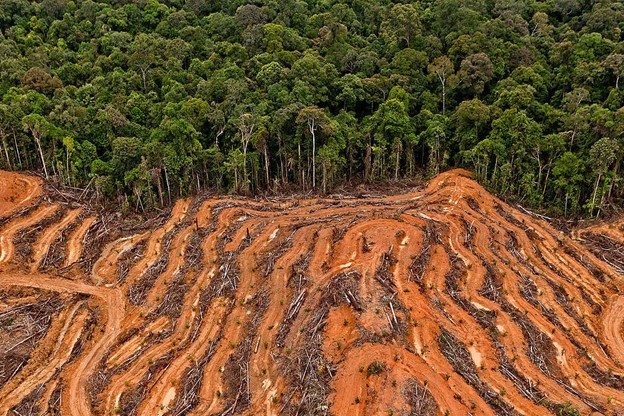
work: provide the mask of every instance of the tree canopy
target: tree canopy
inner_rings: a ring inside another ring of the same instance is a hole
[[[624,3],[616,1],[425,0],[396,2],[387,0],[257,0],[253,1],[143,0],[3,0],[0,11],[0,168],[38,171],[74,187],[92,184],[101,198],[113,198],[134,209],[147,209],[168,204],[173,198],[208,189],[246,193],[296,189],[328,192],[346,182],[393,180],[437,173],[451,167],[469,167],[487,187],[521,203],[566,215],[594,215],[623,200],[621,163],[624,156],[624,93],[619,85],[624,71]]]

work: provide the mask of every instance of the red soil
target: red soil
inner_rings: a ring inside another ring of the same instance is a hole
[[[39,200],[40,182],[33,178],[0,171],[0,219],[7,218],[0,227],[0,325],[4,314],[32,304],[33,295],[10,296],[9,288],[62,294],[63,308],[45,318],[51,323],[29,358],[0,387],[0,415],[16,414],[13,409],[29,407],[33,414],[96,415],[314,414],[359,415],[394,414],[557,415],[565,405],[575,407],[583,414],[617,415],[624,411],[624,300],[617,258],[599,255],[599,245],[624,243],[623,227],[599,224],[573,232],[574,239],[561,234],[544,221],[518,211],[488,194],[464,171],[456,170],[439,175],[423,190],[385,198],[292,200],[261,202],[242,199],[179,200],[165,221],[151,229],[128,231],[111,223],[97,233],[111,238],[95,239],[97,218]],[[26,264],[17,264],[14,237],[34,224],[42,224]],[[36,270],[52,247],[66,254],[64,268],[49,276]],[[23,340],[0,344],[0,363]],[[101,253],[97,262],[81,265],[85,251]],[[65,212],[56,224],[41,222],[58,212]],[[594,236],[608,235],[607,244]],[[66,229],[67,239],[55,238]]]

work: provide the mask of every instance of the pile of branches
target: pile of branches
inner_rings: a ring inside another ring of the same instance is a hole
[[[593,339],[597,339],[596,335],[592,331],[587,324],[572,305],[569,300],[569,295],[561,285],[556,283],[549,278],[545,278],[546,282],[551,288],[555,297],[555,300],[561,307],[566,313],[569,316],[574,319],[574,320],[584,334]]]
[[[589,232],[583,233],[584,243],[595,256],[603,260],[614,268],[619,274],[624,274],[624,244],[612,239],[605,235]]]
[[[499,304],[503,303],[504,298],[502,293],[503,289],[503,285],[502,280],[492,265],[482,260],[482,263],[486,270],[483,283],[481,288],[478,292],[480,295],[494,302]]]
[[[36,203],[32,205],[28,206],[21,209],[8,216],[4,216],[0,217],[0,228],[9,223],[15,220],[15,219],[25,217],[33,212],[39,207]]]
[[[0,324],[4,335],[0,335],[0,354],[3,358],[0,362],[0,388],[10,381],[28,361],[30,356],[47,332],[52,322],[52,317],[65,307],[65,302],[60,298],[55,296],[49,297],[39,296],[36,301],[22,304],[0,313]]]
[[[459,256],[454,253],[445,244],[445,249],[450,261],[450,267],[448,271],[445,275],[445,291],[457,305],[469,314],[484,328],[490,331],[494,331],[497,311],[478,308],[463,295],[459,283],[459,279],[465,279],[467,274],[466,266]],[[451,317],[451,322],[453,322]]]
[[[462,216],[458,216],[465,230],[464,240],[463,242],[464,246],[474,253],[475,251],[474,242],[474,238],[476,231],[474,224],[474,220],[470,223]]]
[[[597,279],[602,283],[607,283],[607,278],[606,273],[587,258],[585,258],[570,246],[566,245],[564,247],[564,252],[572,257],[584,267],[588,270],[591,275]],[[624,260],[620,257],[616,257],[616,261],[621,262],[624,266]],[[600,251],[600,254],[603,255],[608,254],[608,252]],[[621,273],[624,273],[624,269],[622,269]]]
[[[165,414],[165,416],[182,416],[187,414],[199,404],[200,400],[199,395],[204,374],[205,367],[214,354],[220,337],[210,341],[207,351],[198,359],[193,362],[193,365],[186,369],[180,380],[181,389],[176,392],[176,398],[174,403],[168,407],[171,407]]]
[[[346,303],[354,307],[361,305],[358,288],[361,275],[354,271],[339,274],[329,282],[322,294],[319,303],[314,307],[315,311],[300,330],[302,332],[301,343],[291,354],[281,354],[280,359],[282,371],[289,380],[288,387],[280,413],[285,414],[310,415],[327,414],[328,410],[327,402],[330,390],[329,385],[335,370],[332,365],[322,354],[323,339],[321,333],[330,308]]]
[[[83,247],[81,264],[84,270],[91,270],[93,265],[101,256],[101,251],[107,244],[125,236],[148,230],[159,228],[165,223],[170,216],[171,208],[149,218],[134,216],[129,218],[124,216],[118,211],[104,211],[91,225],[83,238]]]
[[[161,242],[161,250],[160,257],[149,267],[138,281],[130,285],[128,289],[128,299],[131,304],[136,305],[142,304],[153,286],[156,280],[164,271],[169,263],[171,245],[176,234],[188,224],[185,222],[180,222],[174,226],[171,230],[164,235]]]
[[[606,371],[599,368],[594,361],[589,361],[583,365],[583,368],[588,375],[593,379],[593,381],[601,385],[621,391],[624,391],[624,376],[615,373],[610,369]]]
[[[117,285],[121,284],[126,278],[129,272],[132,265],[137,263],[144,255],[145,251],[147,247],[147,239],[143,239],[135,244],[131,249],[124,252],[118,257],[117,268],[118,276]]]
[[[93,179],[89,182],[85,188],[74,187],[63,184],[57,177],[50,177],[43,181],[43,188],[46,195],[55,200],[62,201],[68,204],[77,205],[84,205],[92,207],[96,206],[98,201],[95,190],[93,186]]]
[[[41,414],[41,407],[39,404],[42,398],[45,391],[45,383],[40,384],[27,395],[23,398],[21,402],[11,408],[9,412],[15,415],[37,415]]]
[[[518,262],[528,269],[533,275],[540,275],[541,273],[526,259],[522,256],[518,250],[519,246],[518,239],[514,231],[510,230],[507,232],[508,238],[506,243],[506,247],[509,252],[518,260]]]
[[[423,248],[412,258],[412,262],[409,268],[408,275],[408,281],[415,281],[419,286],[422,293],[425,289],[423,282],[424,273],[430,261],[431,255],[431,247],[442,243],[441,235],[443,231],[440,226],[431,220],[427,220],[423,228]]]
[[[393,249],[393,245],[391,245],[388,251],[382,254],[381,262],[376,271],[374,275],[375,280],[381,284],[384,289],[388,292],[392,294],[396,294],[396,285],[393,274],[390,271],[391,266],[395,263],[395,259],[392,255]]]
[[[165,294],[162,300],[156,308],[150,311],[146,318],[149,321],[153,320],[160,316],[167,316],[170,320],[170,322],[175,322],[179,317],[182,311],[184,304],[184,298],[187,292],[190,288],[190,285],[183,283],[184,273],[179,270],[168,286]]]
[[[225,389],[224,396],[226,409],[222,414],[241,414],[249,405],[251,401],[251,397],[249,375],[249,364],[252,350],[257,353],[260,341],[260,338],[255,342],[259,327],[262,320],[269,305],[269,295],[267,291],[261,291],[255,295],[249,304],[251,313],[251,318],[244,325],[242,329],[243,339],[238,344],[233,352],[229,357],[224,367],[223,375],[223,379],[225,383]]]
[[[48,401],[47,406],[47,411],[50,416],[61,416],[61,396],[64,385],[63,381],[59,381],[57,385],[52,392]]]
[[[438,342],[440,350],[456,372],[463,377],[466,382],[474,388],[479,395],[494,411],[497,415],[509,415],[518,416],[520,415],[511,405],[504,401],[500,395],[480,379],[470,353],[464,344],[451,333],[447,330],[443,328],[441,333],[438,337]]]
[[[414,377],[407,380],[402,390],[402,394],[405,396],[407,403],[410,407],[409,416],[428,416],[440,413],[437,403],[428,389],[420,383],[420,381]]]
[[[89,315],[85,321],[78,339],[74,345],[70,354],[69,358],[66,362],[66,364],[74,360],[83,350],[85,345],[89,339],[91,339],[96,327],[98,320],[96,313],[91,307],[87,306],[80,306],[87,308]]]
[[[306,275],[318,236],[318,231],[313,234],[313,241],[307,253],[292,264],[287,286],[293,289],[293,296],[285,315],[279,326],[275,339],[275,345],[279,348],[283,348],[285,340],[290,331],[291,323],[295,320],[305,301],[308,293],[307,288],[309,285],[309,281],[306,277]]]
[[[476,199],[469,195],[463,197],[466,201],[469,207],[475,212],[483,215],[479,202]]]
[[[291,231],[289,235],[280,242],[279,246],[275,250],[271,249],[269,250],[267,255],[263,262],[263,274],[266,279],[272,272],[275,266],[276,261],[286,253],[289,249],[293,247],[293,237],[298,227]]]
[[[125,390],[121,395],[119,399],[119,405],[116,411],[125,416],[134,416],[138,415],[138,408],[150,386],[152,386],[157,382],[160,377],[154,377],[158,374],[162,374],[167,368],[173,357],[172,351],[154,361],[149,367],[142,378],[135,387],[129,390]]]
[[[493,344],[496,348],[496,356],[499,362],[498,371],[513,383],[516,388],[522,395],[536,404],[544,406],[553,413],[557,413],[558,405],[547,399],[545,394],[538,388],[536,383],[531,379],[520,373],[507,355],[505,349],[498,336],[498,333],[494,333],[492,338]]]

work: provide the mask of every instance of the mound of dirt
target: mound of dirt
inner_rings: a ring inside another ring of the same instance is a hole
[[[94,216],[89,209],[41,200],[40,182],[28,177],[0,172],[0,183],[13,183],[0,191],[0,309],[0,415],[28,414],[99,415],[317,414],[354,415],[523,415],[624,414],[624,296],[620,292],[624,270],[624,228],[619,225],[594,225],[565,236],[538,217],[511,207],[489,194],[464,171],[456,170],[439,175],[424,188],[388,197],[354,197],[259,201],[236,198],[179,200],[169,212],[139,226],[114,215]]]

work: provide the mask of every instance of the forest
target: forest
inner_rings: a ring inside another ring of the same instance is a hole
[[[264,194],[299,191],[327,194],[347,185],[427,178],[453,166],[469,168],[485,187],[515,202],[555,215],[589,217],[621,207],[624,148],[624,97],[620,83],[624,70],[624,2],[601,0],[436,0],[394,2],[387,0],[43,0],[1,0],[0,11],[0,169],[36,171],[69,187],[92,190],[102,200],[114,201],[128,209],[144,211],[170,204],[175,198],[209,190],[221,193]]]

